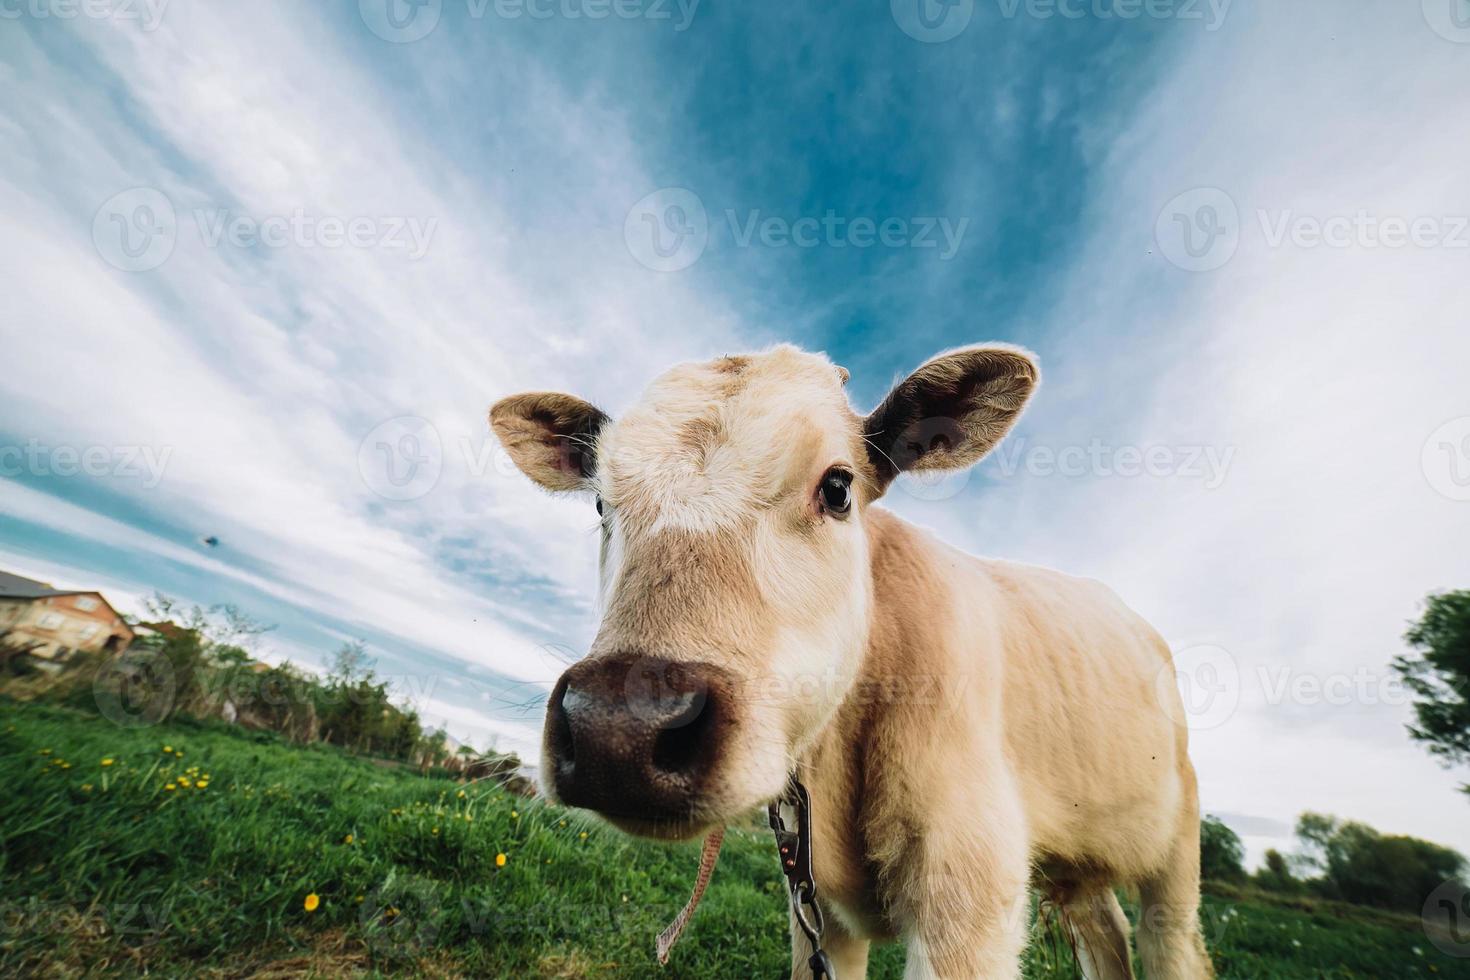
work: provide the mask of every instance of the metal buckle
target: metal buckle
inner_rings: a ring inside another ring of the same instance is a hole
[[[814,980],[836,980],[831,961],[822,948],[824,917],[817,899],[817,889],[812,870],[810,798],[806,789],[793,774],[786,790],[780,798],[770,804],[768,811],[769,821],[777,842],[782,871],[787,880],[790,904],[796,922],[811,944],[814,951],[808,962]],[[794,831],[787,827],[779,811],[782,802],[792,807],[796,818],[796,827]]]

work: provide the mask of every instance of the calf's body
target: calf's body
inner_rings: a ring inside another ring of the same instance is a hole
[[[672,368],[617,420],[569,394],[531,393],[501,400],[491,410],[491,424],[518,467],[550,491],[596,494],[601,536],[601,623],[587,656],[565,672],[548,700],[542,771],[549,797],[593,810],[628,832],[669,839],[697,837],[780,795],[794,770],[812,795],[814,869],[829,928],[826,943],[843,980],[864,976],[870,939],[904,938],[911,979],[992,980],[1019,975],[1032,885],[1057,909],[1090,979],[1130,978],[1129,928],[1112,888],[1135,887],[1140,897],[1139,950],[1148,980],[1195,980],[1211,973],[1198,930],[1198,811],[1184,720],[1166,644],[1104,587],[1047,570],[976,558],[952,549],[874,504],[900,474],[962,469],[985,455],[1015,423],[1040,379],[1032,354],[991,344],[952,351],[927,361],[865,417],[853,412],[845,394],[846,373],[825,358],[788,347]],[[806,943],[794,929],[794,975],[805,978]]]
[[[1029,924],[1028,884],[1056,905],[1089,977],[1130,977],[1127,927],[1110,889],[1135,885],[1143,898],[1139,940],[1148,977],[1191,978],[1210,975],[1198,929],[1198,805],[1168,648],[1153,630],[1100,584],[1036,567],[974,558],[875,507],[868,519],[874,597],[868,647],[854,692],[797,767],[813,798],[815,875],[834,926],[828,947],[843,980],[865,975],[869,939],[908,941],[910,977],[1015,977]],[[806,941],[794,930],[793,977],[805,977]]]

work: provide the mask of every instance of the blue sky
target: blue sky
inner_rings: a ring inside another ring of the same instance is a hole
[[[276,625],[261,654],[319,666],[345,637],[362,637],[403,694],[457,736],[523,749],[535,738],[542,692],[593,633],[594,521],[589,501],[547,499],[510,467],[483,426],[490,401],[522,388],[568,389],[616,412],[670,362],[789,341],[826,352],[853,372],[852,399],[869,408],[898,376],[941,348],[989,339],[1024,344],[1041,354],[1047,382],[1013,439],[971,475],[893,490],[888,505],[968,548],[1103,578],[1162,629],[1205,698],[1193,738],[1206,808],[1232,815],[1257,853],[1308,806],[1470,848],[1458,783],[1402,735],[1407,710],[1385,667],[1426,591],[1470,585],[1470,398],[1465,273],[1470,254],[1462,92],[1470,72],[1470,29],[1443,3],[967,0],[948,6],[921,0],[843,4],[444,0],[306,4],[113,3],[85,15],[58,1],[6,6],[0,36],[4,304],[0,306],[0,567],[74,586],[101,586],[127,610],[153,588],[204,605],[230,601]],[[653,252],[648,223],[689,231],[670,258]]]

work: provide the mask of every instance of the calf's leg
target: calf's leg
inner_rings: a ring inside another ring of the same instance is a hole
[[[1030,915],[1027,850],[1024,841],[1006,841],[996,837],[981,839],[968,835],[950,842],[948,851],[926,850],[905,880],[901,898],[907,953],[905,980],[1009,980],[1020,976],[1020,965],[1027,938]]]
[[[1134,980],[1129,943],[1129,924],[1114,892],[1109,887],[1099,887],[1067,897],[1059,906],[1063,925],[1076,952],[1079,964],[1086,980]]]
[[[1139,952],[1145,980],[1207,980],[1215,975],[1204,942],[1199,919],[1200,896],[1199,827],[1197,816],[1190,814],[1174,846],[1171,858],[1163,868],[1139,883],[1140,901],[1138,936]]]

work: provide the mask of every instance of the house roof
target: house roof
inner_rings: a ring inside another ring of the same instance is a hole
[[[9,573],[0,570],[0,598],[38,599],[51,597],[77,595],[95,595],[110,610],[120,626],[131,636],[136,636],[133,630],[105,597],[95,590],[69,590],[57,589],[48,584]]]
[[[9,598],[40,598],[54,596],[85,594],[88,590],[64,590],[56,589],[48,584],[5,572],[0,571],[0,597]]]

